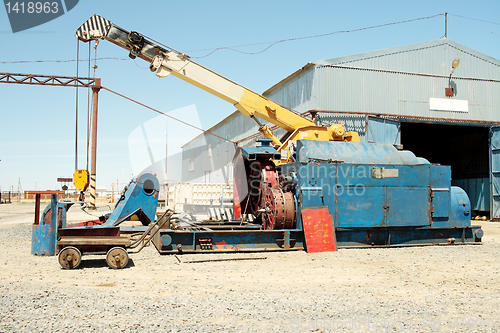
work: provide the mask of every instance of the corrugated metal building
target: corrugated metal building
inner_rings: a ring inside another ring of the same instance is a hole
[[[358,131],[363,142],[382,142],[400,145],[433,163],[451,165],[453,183],[462,187],[468,192],[473,207],[478,211],[491,211],[492,217],[500,217],[500,156],[500,151],[500,131],[497,138],[495,126],[500,126],[500,60],[488,56],[448,39],[431,41],[313,62],[306,65],[262,94],[283,106],[309,117],[316,113],[316,121],[326,125],[333,123],[343,123],[348,131]],[[197,165],[203,166],[205,174],[213,174],[204,181],[221,182],[222,177],[214,175],[218,167],[223,167],[230,163],[234,150],[233,146],[223,158],[213,159],[213,151],[218,140],[208,136],[201,136],[185,145],[183,181],[201,181],[204,175],[196,170]],[[234,113],[211,129],[220,136],[227,137],[243,146],[254,145],[258,127],[252,121],[238,113]],[[451,64],[456,57],[461,61],[450,78]],[[454,97],[447,97],[444,90],[450,85],[454,91]],[[284,132],[278,129],[275,133],[279,138]],[[188,172],[190,160],[195,169]],[[212,157],[208,157],[211,149]]]

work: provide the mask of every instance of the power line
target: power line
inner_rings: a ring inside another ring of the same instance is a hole
[[[498,35],[500,35],[500,33],[498,33],[490,31],[480,28],[470,25],[465,23],[450,19],[447,20],[452,21],[463,25],[466,26],[476,29],[493,34]]]
[[[0,64],[16,64],[37,63],[60,63],[79,62],[87,62],[90,60],[88,59],[82,59],[78,60],[74,59],[69,59],[71,60],[37,60],[17,61],[1,61]],[[121,61],[126,60],[130,60],[130,58],[122,57],[123,58],[113,57],[103,57],[101,58],[97,58],[97,60],[119,60]]]
[[[444,14],[437,14],[432,16],[424,17],[401,21],[388,23],[372,26],[360,28],[349,30],[343,30],[322,34],[317,35],[284,39],[272,42],[264,42],[231,47],[221,47],[213,49],[211,52],[203,56],[191,58],[204,58],[209,56],[217,51],[222,50],[229,50],[244,54],[250,55],[254,55],[262,53],[266,51],[276,44],[293,41],[300,40],[324,37],[336,34],[341,34],[357,32],[366,30],[373,29],[406,23],[422,20],[426,20],[441,16],[444,16]],[[234,47],[252,46],[256,45],[267,44],[270,43],[272,44],[259,51],[255,52],[246,52],[235,49]]]
[[[232,142],[230,143],[236,144],[235,142],[228,139],[215,134],[193,125],[187,122],[181,120],[165,113],[135,100],[119,93],[105,87],[101,86],[101,89],[103,89],[123,98],[135,103],[141,106],[156,112],[167,117],[179,122],[183,124],[198,130],[206,134],[209,134],[214,136],[225,141]]]
[[[282,43],[300,40],[324,37],[337,34],[342,34],[358,32],[367,30],[408,23],[416,21],[432,19],[440,16],[444,16],[444,14],[438,14],[430,16],[388,23],[366,27],[349,30],[341,30],[323,34],[285,39],[276,41],[260,42],[233,46],[204,49],[192,50],[185,52],[191,52],[212,51],[205,55],[191,58],[205,58],[220,50],[228,50],[248,55],[255,55],[263,53],[275,45]],[[45,60],[23,61],[1,61],[0,64],[13,64],[36,63],[65,63],[78,61],[74,59],[69,60]],[[271,44],[258,52],[246,52],[235,49],[237,47],[244,47],[262,45]],[[130,60],[129,58],[107,57],[101,57],[96,60]],[[162,45],[164,44],[158,42],[153,39],[148,37],[150,39],[154,42]],[[88,59],[78,60],[84,62],[89,61]],[[166,48],[173,49],[168,47]]]
[[[437,23],[438,20],[436,19],[434,20],[433,20],[431,24],[421,33],[410,42],[411,43],[412,43],[419,38],[428,30]]]
[[[248,55],[255,55],[260,54],[268,50],[272,47],[278,44],[288,42],[300,40],[317,38],[329,36],[337,34],[344,34],[358,32],[373,29],[413,22],[423,20],[429,20],[440,16],[444,16],[444,14],[436,14],[436,15],[382,24],[371,26],[348,30],[341,30],[328,33],[301,37],[297,37],[273,41],[261,42],[222,47],[191,50],[186,51],[185,53],[207,51],[212,51],[203,56],[193,57],[191,58],[205,58],[220,50],[228,50]],[[64,63],[80,61],[85,62],[89,61],[89,59],[84,59],[78,60],[73,59],[69,60],[40,60],[18,61],[0,61],[0,64],[15,64],[38,63]],[[270,44],[262,50],[254,52],[247,52],[236,49],[242,47],[256,46]],[[448,15],[493,24],[500,25],[500,23],[489,21],[453,14]],[[95,60],[117,60],[121,61],[130,60],[129,58],[123,57],[100,57]],[[452,20],[448,18],[448,20],[467,26],[493,34],[500,35],[500,34],[463,23],[458,21]],[[146,36],[148,38],[161,45],[164,45],[156,41]]]
[[[454,16],[467,19],[483,22],[493,24],[500,25],[500,23],[489,21],[473,18],[468,17],[454,14],[449,14],[447,15]]]

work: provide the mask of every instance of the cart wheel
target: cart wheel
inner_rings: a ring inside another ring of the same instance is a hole
[[[126,267],[127,264],[129,259],[128,254],[124,248],[119,247],[115,247],[110,249],[107,253],[106,260],[109,267],[113,269],[120,269]]]
[[[80,264],[82,255],[80,251],[77,248],[70,246],[64,248],[60,251],[58,256],[58,260],[62,268],[67,269],[73,269],[77,268]]]

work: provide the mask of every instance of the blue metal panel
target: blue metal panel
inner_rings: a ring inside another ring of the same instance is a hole
[[[450,187],[451,175],[451,168],[450,166],[438,165],[431,165],[430,168],[430,175],[431,187],[434,188],[444,188],[449,189]]]
[[[324,198],[326,192],[326,196],[329,196],[329,191],[324,192],[323,187],[319,186],[310,186],[306,187],[300,187],[300,198],[302,203],[304,207],[316,207],[324,205]]]
[[[490,131],[490,171],[491,193],[492,201],[491,199],[490,218],[496,220],[500,219],[500,127],[493,127]]]
[[[437,189],[433,189],[432,198],[432,203],[433,207],[432,216],[434,218],[445,218],[449,217],[450,201],[450,190],[447,188],[441,188]]]
[[[354,185],[371,186],[397,187],[401,186],[410,187],[429,187],[429,165],[398,165],[392,166],[382,165],[359,165],[339,164],[337,171],[338,183],[343,185],[348,184]],[[377,178],[376,170],[380,170],[382,178]]]
[[[365,187],[362,192],[356,192],[356,189],[352,187],[343,187],[343,190],[336,194],[337,209],[335,213],[336,227],[343,228],[369,228],[385,226],[386,219],[384,206],[386,202],[386,189],[383,187]]]
[[[390,144],[395,145],[399,145],[401,140],[401,130],[399,122],[386,119],[376,118],[372,117],[368,117],[367,132],[367,142],[373,142]]]
[[[482,229],[476,225],[471,227],[457,228],[396,228],[385,228],[366,230],[338,229],[336,232],[337,244],[339,248],[350,247],[363,247],[398,245],[404,245],[447,244],[449,239],[454,238],[457,242],[472,243],[480,240],[483,234]]]
[[[432,218],[445,218],[449,217],[450,201],[450,191],[451,169],[449,166],[431,165],[430,170],[430,183],[432,191]]]
[[[51,256],[56,254],[57,225],[58,214],[53,212],[58,212],[58,194],[52,194],[51,199],[51,204],[46,207],[40,221],[33,225],[32,230],[32,255],[47,255]]]
[[[448,227],[463,227],[470,226],[471,214],[470,202],[468,197],[465,191],[458,187],[452,186],[451,188],[450,203],[451,201],[450,210],[450,218]]]
[[[387,226],[425,226],[431,224],[430,200],[428,187],[387,187],[387,218],[386,222]]]
[[[178,231],[167,229],[159,231],[154,243],[158,251],[163,254],[168,253],[211,252],[267,251],[292,250],[304,250],[304,236],[302,230],[293,229],[285,230],[226,230],[220,231],[216,230],[196,231]],[[201,247],[199,240],[208,240],[213,245],[213,249]]]
[[[308,162],[315,159],[318,160],[342,162],[348,164],[369,164],[392,165],[404,165],[421,164],[424,162],[416,158],[414,154],[408,151],[399,151],[392,145],[386,144],[338,142],[303,140],[299,140],[297,146],[297,160],[301,162]]]
[[[277,160],[281,160],[281,155],[275,148],[271,146],[272,140],[268,139],[259,139],[263,146],[242,148],[241,150],[244,158],[250,161],[255,160],[257,155]]]

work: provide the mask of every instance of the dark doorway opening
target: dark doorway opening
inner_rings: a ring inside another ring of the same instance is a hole
[[[489,128],[485,127],[450,125],[411,123],[401,123],[401,142],[405,150],[410,150],[418,157],[423,157],[431,163],[451,166],[452,178],[452,185],[460,186],[468,193],[473,210],[480,215],[487,215],[489,211],[490,196],[489,179]]]

